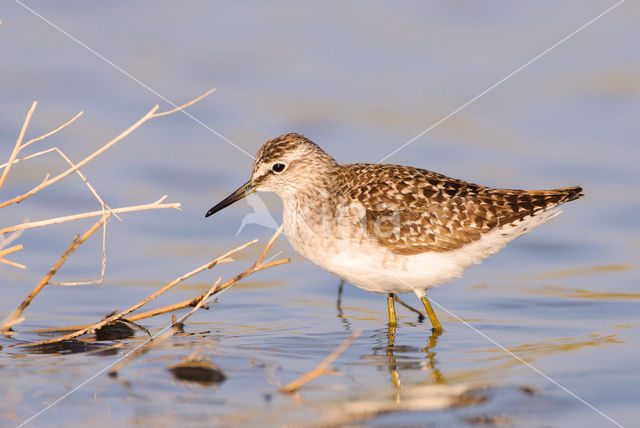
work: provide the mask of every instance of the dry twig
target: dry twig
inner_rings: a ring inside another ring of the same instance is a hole
[[[264,258],[282,231],[282,225],[272,237],[255,263],[244,271],[231,279],[221,284],[217,282],[205,293],[193,298],[171,305],[129,316],[127,320],[132,322],[188,307],[196,307],[184,319],[188,317],[200,307],[205,307],[207,298],[230,287],[250,274],[272,267],[290,262],[289,258],[265,263]],[[175,280],[163,288],[132,307],[116,315],[110,316],[95,324],[47,329],[35,330],[31,332],[44,333],[60,331],[78,330],[73,333],[63,336],[39,342],[20,346],[35,346],[67,340],[89,333],[107,324],[122,318],[152,300],[178,283],[206,269],[214,266],[218,263],[230,261],[228,256],[253,244],[258,240],[253,240],[225,254],[217,259],[190,272]]]
[[[206,299],[210,296],[221,281],[220,277],[210,289],[207,293],[204,294],[200,300],[192,310],[181,318],[179,321],[172,319],[172,323],[168,329],[158,337],[148,341],[143,345],[135,349],[135,351],[127,356],[127,357],[114,366],[109,372],[110,376],[117,376],[117,371],[129,363],[134,359],[150,350],[152,346],[156,345],[161,342],[174,335],[178,332],[178,327],[196,311],[200,308]]]
[[[14,266],[19,268],[26,269],[26,266],[22,264],[5,259],[4,256],[22,250],[24,245],[20,244],[8,248],[2,249],[0,251],[0,262]]]
[[[159,315],[190,307],[194,307],[205,295],[206,293],[177,303],[130,315],[126,319],[132,322],[136,322],[140,320],[150,318]],[[83,325],[64,326],[62,327],[30,330],[29,333],[49,333],[69,331],[75,331],[89,328],[94,324],[85,324]],[[208,309],[208,305],[204,304],[203,303],[202,308]]]
[[[57,128],[49,132],[44,134],[41,136],[30,140],[26,143],[22,144],[20,148],[21,150],[38,141],[40,141],[58,132],[75,121],[77,119],[85,112],[81,111],[75,116],[71,119]]]
[[[150,318],[159,315],[190,307],[194,307],[205,295],[206,293],[177,303],[130,315],[126,319],[132,322],[136,322],[140,320]],[[93,324],[85,324],[83,325],[77,325],[42,329],[30,330],[29,333],[47,333],[82,330],[89,327]],[[203,303],[202,308],[208,309],[208,305]]]
[[[23,248],[22,244],[16,245],[12,247],[7,248],[9,244],[19,237],[22,233],[22,231],[17,231],[6,237],[5,237],[0,234],[0,262],[14,266],[19,268],[26,269],[25,265],[2,258],[6,255],[22,250]]]
[[[149,340],[136,348],[123,359],[113,366],[108,373],[111,377],[116,377],[118,370],[130,363],[133,360],[149,351],[152,347],[161,343],[176,334],[178,331],[177,326],[173,325],[166,331],[155,338]]]
[[[44,220],[19,224],[0,229],[0,234],[39,227],[43,227],[53,224],[57,224],[69,221],[92,217],[102,216],[106,212],[102,210],[96,210],[98,211],[93,211]],[[109,212],[115,214],[132,212],[144,210],[161,209],[169,208],[180,209],[182,203],[161,203],[168,197],[165,195],[153,203],[131,206],[113,209]]]
[[[222,278],[219,278],[212,286],[207,292],[202,295],[197,303],[193,308],[193,309],[186,314],[178,321],[174,321],[173,324],[182,324],[195,312],[202,307],[207,298],[211,296],[215,291],[220,283]]]
[[[38,101],[34,101],[31,107],[28,112],[24,122],[13,150],[10,156],[9,161],[0,178],[0,189],[2,188],[14,161],[20,151],[22,143],[26,130],[35,110]]]
[[[230,255],[243,249],[257,242],[257,240],[253,240],[224,254],[224,255],[176,279],[136,304],[125,310],[117,314],[108,317],[87,327],[67,335],[35,343],[22,345],[20,346],[32,346],[48,344],[71,339],[94,331],[106,325],[122,318],[169,290],[179,283],[204,270],[213,268],[219,263],[231,262]]]
[[[55,152],[67,162],[70,167],[75,167],[75,165],[63,151],[56,147],[54,147],[14,160],[13,164],[16,164],[22,161],[37,157],[51,152]],[[75,172],[83,181],[87,186],[90,191],[102,206],[103,210],[106,208],[112,214],[114,214],[111,209],[103,200],[96,191],[85,176],[79,169]],[[32,142],[37,141],[50,135],[70,123],[82,113],[82,112],[75,117],[75,118],[53,131],[38,138],[34,139],[22,146],[22,149]],[[6,163],[0,166],[0,168],[6,167],[10,163]],[[121,219],[115,214],[115,218]]]
[[[0,333],[8,334],[12,326],[22,321],[21,314],[46,284],[60,284],[69,285],[87,283],[54,283],[50,281],[69,256],[101,226],[104,225],[103,232],[101,276],[99,280],[89,283],[101,283],[104,276],[106,261],[106,224],[113,213],[118,219],[117,213],[163,208],[180,208],[180,203],[164,204],[160,203],[165,199],[166,195],[154,203],[128,207],[112,210],[102,199],[80,170],[84,166],[108,149],[116,144],[148,120],[168,115],[183,109],[199,101],[212,93],[216,89],[212,89],[179,107],[163,112],[158,112],[158,105],[154,106],[149,112],[128,128],[110,141],[75,165],[59,148],[55,147],[18,159],[21,150],[60,131],[72,123],[84,113],[82,111],[65,123],[53,130],[23,143],[26,132],[37,106],[37,101],[33,102],[22,125],[18,138],[7,162],[0,166],[3,170],[0,176],[0,190],[5,183],[12,166],[22,160],[28,159],[55,151],[68,163],[69,167],[61,173],[50,179],[50,174],[46,174],[45,178],[40,184],[29,191],[12,199],[0,203],[0,208],[20,202],[74,173],[78,174],[101,205],[103,210],[45,220],[25,223],[0,229],[0,263],[5,263],[17,267],[25,268],[24,265],[5,259],[4,256],[11,254],[22,249],[23,245],[16,245],[6,248],[12,240],[16,239],[22,231],[29,228],[38,227],[89,217],[102,216],[100,220],[81,237],[76,235],[66,251],[21,304],[7,318],[0,326]],[[229,261],[223,257],[206,267],[212,267],[215,263]],[[175,285],[175,283],[169,285],[165,290],[156,294],[153,298]],[[10,237],[4,237],[3,233],[14,232]],[[176,283],[187,277],[179,278]],[[120,317],[125,316],[121,312]],[[147,302],[143,301],[140,305]]]
[[[200,96],[177,108],[162,112],[157,113],[159,106],[155,106],[141,118],[124,131],[110,141],[78,163],[52,178],[48,173],[40,184],[24,194],[4,202],[0,203],[0,208],[13,204],[18,203],[30,197],[80,169],[104,152],[112,147],[150,119],[167,115],[183,109],[191,105],[212,93],[216,89],[211,89]],[[38,102],[34,102],[26,118],[21,132],[11,157],[0,178],[0,189],[18,153],[27,127],[37,103]]]
[[[289,263],[291,259],[283,259],[271,262],[263,263],[265,257],[268,252],[274,243],[283,231],[284,225],[281,225],[277,231],[274,234],[265,247],[262,253],[253,265],[233,278],[215,288],[212,294],[216,294],[230,287],[245,277],[261,270],[262,270],[279,265]]]
[[[109,215],[104,216],[82,235],[83,236],[76,235],[65,252],[56,262],[51,269],[36,286],[22,303],[14,310],[0,327],[0,333],[6,334],[13,325],[16,324],[22,313],[35,297],[57,272],[58,270],[73,252],[93,234],[102,224],[108,220]]]
[[[161,307],[151,310],[131,315],[127,319],[134,322],[166,313],[189,307],[193,307],[202,303],[199,307],[208,308],[206,300],[210,296],[218,293],[228,288],[247,276],[258,271],[290,262],[290,259],[283,259],[272,262],[261,263],[275,241],[282,232],[281,227],[272,237],[266,246],[257,262],[252,266],[240,274],[220,285],[214,285],[210,291],[190,299],[185,300],[174,304]],[[33,330],[32,332],[42,333],[60,331],[76,330],[89,327],[89,325],[81,325],[77,326],[63,327],[55,329],[49,329]]]
[[[301,386],[322,375],[327,373],[327,368],[338,356],[344,352],[357,337],[361,334],[362,330],[357,330],[339,346],[323,361],[314,369],[296,380],[280,388],[280,391],[287,393],[292,393],[298,390]]]
[[[54,151],[58,153],[68,164],[69,168],[51,179],[50,174],[46,174],[44,180],[37,186],[26,193],[1,203],[0,208],[23,201],[36,193],[75,172],[83,181],[101,205],[102,210],[98,211],[46,220],[3,228],[0,232],[0,250],[9,244],[9,239],[1,237],[4,233],[36,227],[94,216],[112,214],[119,219],[118,212],[127,212],[151,209],[166,208],[180,208],[180,203],[168,204],[161,204],[166,195],[155,203],[112,210],[104,201],[79,169],[117,143],[145,122],[153,118],[165,116],[176,112],[194,104],[212,93],[216,89],[212,89],[179,107],[163,112],[156,112],[159,107],[155,106],[143,117],[123,132],[77,164],[73,163],[59,148],[55,147],[18,159],[19,152],[32,144],[51,136],[68,126],[81,116],[83,112],[79,113],[71,119],[53,130],[23,143],[26,132],[37,105],[35,100],[28,112],[13,150],[7,163],[0,165],[3,170],[0,176],[0,189],[2,188],[13,165],[21,161],[39,156]],[[102,283],[106,267],[106,227],[107,221],[103,221],[101,277],[97,281],[64,283],[55,283],[59,285],[72,285]],[[24,269],[26,266],[3,258],[2,256],[10,253],[0,253],[0,262]],[[14,246],[12,250],[17,251],[23,247]],[[12,236],[13,240],[20,234]]]
[[[263,263],[264,258],[271,247],[282,231],[283,227],[281,226],[272,237],[261,254],[256,262],[251,267],[224,284],[220,287],[221,278],[218,279],[206,293],[193,299],[197,301],[194,307],[178,321],[172,318],[172,324],[166,331],[156,338],[154,338],[136,349],[124,359],[117,364],[109,371],[109,375],[113,377],[117,376],[117,372],[123,367],[128,364],[134,359],[147,352],[154,346],[164,341],[178,332],[178,325],[183,324],[188,318],[200,308],[211,295],[221,292],[251,273],[273,266],[289,262],[288,258],[277,262],[269,263]]]
[[[37,105],[37,101],[34,101],[28,113],[22,128],[18,139],[7,163],[0,165],[0,168],[4,168],[3,174],[0,178],[0,188],[2,187],[12,165],[27,158],[16,159],[21,150],[27,147],[33,143],[44,139],[58,132],[73,122],[85,112],[80,112],[70,120],[51,131],[39,137],[34,138],[23,144],[22,143],[23,138],[29,123]],[[28,157],[28,158],[38,156],[40,153]],[[64,158],[65,156],[59,151]]]

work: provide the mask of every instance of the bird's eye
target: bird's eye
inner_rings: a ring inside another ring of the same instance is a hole
[[[272,170],[276,173],[280,173],[284,171],[286,167],[286,165],[282,163],[276,163],[272,166]]]

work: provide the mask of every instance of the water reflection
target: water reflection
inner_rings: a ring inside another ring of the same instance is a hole
[[[367,364],[372,364],[388,372],[387,386],[358,395],[346,402],[332,403],[330,422],[349,423],[374,418],[384,413],[410,410],[421,411],[443,409],[464,406],[473,406],[489,401],[488,388],[495,389],[495,373],[504,373],[518,367],[523,368],[523,361],[530,362],[537,359],[593,347],[625,343],[615,335],[603,335],[595,333],[571,337],[564,337],[518,344],[508,348],[496,347],[456,351],[465,354],[473,353],[474,369],[449,369],[446,374],[441,367],[438,356],[438,342],[442,333],[430,333],[423,348],[402,344],[402,330],[419,330],[422,319],[418,319],[419,324],[407,323],[376,329],[371,336],[374,346],[360,358]],[[521,394],[536,388],[520,385],[508,389],[507,394],[511,394],[524,403],[537,399],[529,394]],[[351,325],[342,310],[342,296],[343,282],[338,286],[338,298],[336,304],[338,315],[347,330],[351,330]],[[410,337],[415,344],[415,336],[406,331],[404,337]],[[485,414],[477,420],[484,420]],[[491,386],[484,382],[492,382]]]
[[[427,366],[431,371],[433,378],[433,382],[437,384],[446,383],[445,379],[440,370],[437,366],[436,354],[435,349],[437,344],[437,340],[440,335],[442,335],[442,331],[437,332],[433,332],[429,338],[428,345],[422,349],[426,356]]]
[[[382,414],[404,411],[431,411],[474,406],[487,401],[489,396],[484,385],[461,384],[454,385],[422,383],[410,385],[398,392],[392,397],[384,393],[361,396],[347,402],[343,402],[328,409],[323,426],[330,425],[340,425],[357,422],[373,418]],[[422,417],[420,427],[426,422]]]
[[[445,374],[440,367],[438,356],[438,341],[443,333],[432,333],[428,338],[425,346],[421,348],[399,344],[403,327],[388,326],[374,331],[371,352],[362,355],[361,359],[387,369],[389,374],[388,387],[359,394],[347,401],[328,405],[328,423],[351,423],[371,419],[390,412],[413,411],[429,411],[465,407],[474,407],[488,402],[496,393],[499,384],[495,383],[495,373],[505,373],[511,368],[523,365],[522,360],[529,362],[541,357],[570,352],[589,347],[624,343],[614,335],[601,336],[595,333],[586,337],[556,338],[547,341],[524,343],[507,349],[523,360],[515,358],[500,347],[462,351],[477,356],[476,370],[450,370]],[[536,388],[528,385],[520,385],[509,387],[501,387],[501,394],[515,400],[523,407],[549,399],[537,397]],[[473,420],[493,420],[492,415],[481,413]],[[486,407],[479,407],[480,413],[486,411]],[[415,356],[424,355],[423,360]],[[489,389],[493,391],[490,396]]]
[[[640,300],[640,293],[613,292],[609,291],[595,291],[578,288],[573,288],[557,285],[548,285],[532,290],[527,290],[527,293],[569,299],[586,299],[602,301],[625,301]]]
[[[46,344],[33,346],[26,348],[26,352],[34,354],[42,354],[61,355],[90,352],[99,355],[108,356],[117,354],[121,345],[116,343],[115,345],[104,343],[96,342],[91,339],[73,339],[69,340],[66,340],[55,343]]]
[[[402,327],[388,326],[375,331],[373,337],[376,346],[371,348],[371,352],[361,356],[361,360],[371,361],[376,365],[386,367],[389,373],[390,389],[397,393],[403,388],[403,374],[412,381],[416,380],[417,372],[421,373],[428,372],[429,383],[440,384],[446,384],[445,377],[439,367],[436,349],[439,336],[443,333],[433,333],[428,337],[426,345],[422,348],[397,344],[397,331]],[[417,358],[416,355],[424,355],[424,358]]]
[[[615,335],[606,335],[592,334],[587,336],[557,338],[536,342],[524,343],[503,348],[498,346],[480,349],[470,349],[458,352],[474,355],[474,368],[452,371],[447,374],[448,382],[461,382],[493,380],[495,373],[506,373],[510,370],[523,366],[524,362],[529,364],[544,357],[548,358],[555,355],[582,350],[588,348],[626,343]]]
[[[396,392],[396,401],[400,401],[399,392],[401,385],[401,381],[399,372],[397,368],[396,359],[395,355],[394,355],[395,337],[397,326],[395,325],[389,324],[387,334],[387,345],[385,349],[384,348],[388,361],[388,367],[391,379],[391,382]]]
[[[402,411],[420,411],[437,410],[465,406],[471,406],[484,402],[488,399],[485,385],[466,383],[453,384],[449,385],[438,365],[436,348],[438,339],[442,332],[434,333],[430,335],[424,348],[396,344],[396,334],[401,327],[389,325],[385,328],[376,330],[373,337],[376,344],[369,353],[362,355],[361,360],[372,360],[377,365],[386,366],[389,374],[389,387],[357,396],[346,402],[331,405],[325,422],[329,424],[346,424],[373,418],[384,413]],[[412,354],[417,354],[424,353],[424,359],[415,358]],[[419,375],[426,370],[429,374],[426,379]],[[406,384],[403,383],[403,375],[407,380]]]
[[[607,265],[598,265],[552,271],[534,275],[520,277],[523,279],[544,280],[552,279],[569,278],[580,276],[591,276],[597,274],[626,271],[634,269],[636,266],[629,264],[611,264]]]
[[[406,346],[400,346],[396,345],[396,337],[397,325],[388,324],[386,329],[381,329],[376,331],[374,336],[377,343],[372,349],[372,354],[368,355],[364,355],[360,358],[367,360],[367,359],[380,360],[380,356],[383,351],[386,358],[386,364],[389,371],[391,386],[397,394],[402,387],[401,377],[397,360],[395,353],[405,353],[422,351],[425,355],[425,361],[420,361],[409,357],[399,365],[404,369],[411,370],[428,368],[431,374],[433,383],[440,384],[445,383],[444,377],[437,366],[436,353],[436,349],[438,337],[442,335],[442,331],[435,332],[432,330],[425,348],[418,348]],[[344,285],[344,280],[341,280],[338,289],[336,304],[337,314],[344,326],[346,331],[352,331],[350,322],[344,315],[342,307],[342,296]],[[422,324],[425,318],[421,312],[408,305],[394,295],[396,303],[397,302],[418,315],[418,323]],[[386,335],[386,345],[383,345],[384,341],[383,335]]]
[[[351,325],[348,319],[344,315],[342,307],[342,295],[345,281],[342,279],[338,287],[338,292],[336,305],[337,311],[337,315],[341,320],[344,326],[346,331],[351,332],[352,330]]]

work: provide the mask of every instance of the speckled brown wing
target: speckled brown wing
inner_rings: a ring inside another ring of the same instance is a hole
[[[361,203],[366,210],[366,227],[368,233],[376,238],[379,244],[398,254],[417,254],[429,251],[442,252],[454,250],[480,239],[483,234],[500,227],[528,217],[541,210],[582,197],[581,187],[536,191],[504,189],[494,189],[455,179],[433,172],[416,168],[391,165],[352,164],[343,166],[341,174],[349,176],[349,180],[340,180],[352,184],[349,189],[341,189],[347,199]]]

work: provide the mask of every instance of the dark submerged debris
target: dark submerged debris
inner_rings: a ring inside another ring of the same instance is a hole
[[[35,345],[26,349],[30,352],[37,354],[69,354],[103,350],[103,349],[111,346],[110,345],[84,341],[83,340],[71,339],[49,344]]]
[[[524,393],[528,395],[534,395],[538,394],[538,390],[533,387],[529,386],[522,386],[518,389]]]
[[[176,379],[181,380],[195,382],[205,385],[209,385],[215,383],[219,383],[224,381],[226,377],[220,368],[213,362],[197,354],[193,354],[178,363],[168,368]]]
[[[487,426],[504,426],[511,425],[512,421],[507,417],[503,415],[480,415],[476,416],[472,416],[465,418],[466,423],[476,426],[482,425]]]
[[[176,333],[184,333],[184,323],[182,322],[178,322],[175,314],[172,314],[171,317],[171,325],[176,329]],[[204,304],[203,306],[200,307],[204,307]]]
[[[117,320],[100,328],[95,331],[96,338],[98,341],[117,340],[126,339],[134,336],[135,330],[131,323],[126,321],[121,320]]]

